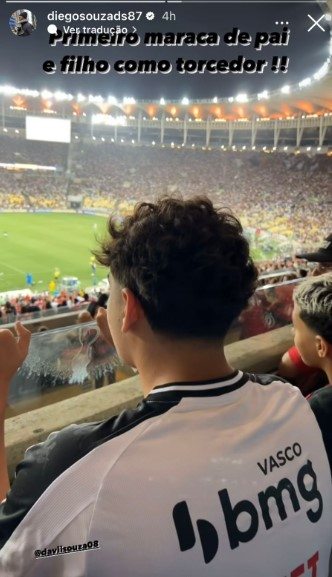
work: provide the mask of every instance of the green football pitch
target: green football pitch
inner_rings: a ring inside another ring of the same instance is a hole
[[[38,291],[47,290],[49,283],[53,277],[55,266],[60,269],[60,278],[64,276],[75,276],[79,278],[82,288],[93,286],[93,279],[90,262],[91,250],[97,248],[98,244],[96,238],[103,237],[106,231],[107,219],[99,216],[53,213],[44,214],[16,213],[1,213],[0,218],[0,293],[9,290],[26,288],[26,273],[32,273],[34,283],[33,290]],[[96,276],[98,281],[107,276],[107,269],[97,266]]]

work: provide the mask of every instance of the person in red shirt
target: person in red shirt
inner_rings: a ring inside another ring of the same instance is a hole
[[[318,367],[311,366],[307,366],[296,347],[295,345],[285,352],[280,362],[278,370],[279,375],[289,380],[298,386],[305,395],[323,386],[326,382],[325,375],[320,371]],[[298,254],[295,256],[317,264],[309,276],[317,276],[332,271],[332,233],[325,239],[325,243],[315,252]]]

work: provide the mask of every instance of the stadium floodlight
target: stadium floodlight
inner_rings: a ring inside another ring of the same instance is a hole
[[[160,100],[160,105],[162,106],[166,104],[166,102],[164,98],[162,97]]]
[[[56,91],[54,94],[54,96],[55,100],[60,102],[63,101],[67,100],[67,96],[66,93],[60,91]]]
[[[17,93],[17,89],[16,89],[12,86],[6,85],[2,87],[1,88],[1,93],[5,95],[6,96],[11,96]]]
[[[77,102],[80,103],[85,101],[86,99],[86,98],[83,94],[79,93],[77,96]]]
[[[259,93],[258,92],[257,98],[258,96],[258,100],[267,99],[269,98],[269,94],[267,90],[265,90],[263,91]]]
[[[121,143],[124,143],[124,139],[122,137],[121,139]]]
[[[192,147],[193,148],[195,148],[195,144],[193,142]]]
[[[246,145],[242,146],[242,150],[246,150],[246,146],[244,146]]]
[[[329,63],[327,60],[318,71],[314,74],[314,78],[315,80],[319,80],[325,76],[328,73],[329,69]]]
[[[214,104],[218,103],[218,97],[217,96],[213,98],[213,103],[216,103]]]
[[[181,103],[183,105],[189,105],[189,99],[187,97],[183,97]]]
[[[135,140],[133,139],[131,140],[132,144],[135,144]]]
[[[248,97],[246,93],[241,93],[237,95],[235,99],[237,103],[243,103],[248,102]]]
[[[114,141],[114,138],[111,138],[111,142],[114,143],[115,139]]]
[[[123,100],[123,104],[136,104],[136,102],[135,98],[131,97],[124,97]]]
[[[299,86],[300,88],[308,86],[311,84],[311,79],[312,78],[308,77],[299,82]]]
[[[92,138],[95,142],[96,138],[94,135]]]
[[[7,133],[8,131],[8,129],[7,128],[3,128],[3,132]]]
[[[321,146],[317,147],[317,151],[321,151],[321,147],[319,147]]]
[[[267,147],[265,146],[263,146],[263,151],[266,151],[267,149]]]
[[[89,103],[92,103],[99,104],[104,102],[104,98],[100,95],[95,96],[90,94],[88,99]]]
[[[309,145],[307,148],[307,151],[311,151],[311,147]]]
[[[156,142],[155,144],[155,141],[152,141],[152,145],[155,146]]]
[[[234,103],[234,97],[229,97],[228,100],[228,102],[232,103],[233,101]]]
[[[287,151],[288,150],[288,146],[285,146],[284,149],[284,151]]]
[[[53,97],[53,93],[47,90],[43,90],[41,93],[41,97],[43,100],[47,100]]]
[[[23,95],[23,96],[32,97],[38,97],[39,95],[39,91],[35,90],[25,89],[21,89],[16,91],[18,92],[16,93]]]
[[[105,142],[105,138],[103,137],[101,137],[101,141],[104,142]]]
[[[100,124],[108,126],[127,126],[127,120],[126,116],[122,115],[123,116],[115,116],[103,114],[99,113],[100,114],[96,114],[92,115],[92,124]]]
[[[171,142],[171,147],[174,147],[174,142]]]
[[[256,150],[256,146],[252,146],[252,150]]]
[[[110,104],[117,104],[117,98],[111,95],[109,97],[108,95],[107,102]]]
[[[19,130],[17,129],[15,129],[15,133],[18,134],[19,134]]]
[[[291,90],[289,85],[285,85],[281,88],[281,92],[284,94],[289,94]]]
[[[75,139],[78,139],[78,137],[79,136],[75,135]]]

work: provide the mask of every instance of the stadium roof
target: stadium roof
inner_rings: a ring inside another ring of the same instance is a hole
[[[0,94],[5,95],[5,110],[21,110],[27,113],[39,114],[44,112],[78,116],[96,113],[115,116],[124,115],[128,117],[137,115],[139,111],[149,118],[160,117],[165,110],[166,116],[183,118],[186,114],[193,119],[207,119],[232,120],[260,118],[269,119],[286,119],[304,116],[320,116],[332,114],[332,73],[331,68],[327,75],[320,80],[297,89],[285,85],[284,90],[269,94],[263,94],[251,99],[245,95],[227,99],[216,99],[209,101],[170,101],[136,101],[130,97],[120,101],[110,97],[109,99],[94,95],[67,95],[58,91],[53,93],[46,91],[41,92],[18,89],[11,87],[0,87]]]

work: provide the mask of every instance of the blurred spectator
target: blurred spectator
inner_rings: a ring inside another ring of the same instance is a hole
[[[283,355],[278,369],[278,373],[285,378],[289,379],[300,388],[305,395],[322,386],[325,382],[325,375],[317,368],[307,366],[303,360],[295,345]],[[309,276],[316,276],[326,272],[332,271],[332,233],[326,239],[324,244],[317,250],[313,252],[295,255],[297,258],[304,259],[310,262],[319,263],[309,274]]]
[[[326,374],[329,384],[313,393],[309,400],[313,409],[317,416],[326,446],[332,447],[332,429],[331,425],[332,419],[332,272],[313,278],[311,278],[303,282],[294,292],[294,309],[293,313],[294,335],[294,340],[304,362],[309,366],[320,368]],[[332,472],[332,453],[329,451],[330,464]]]

